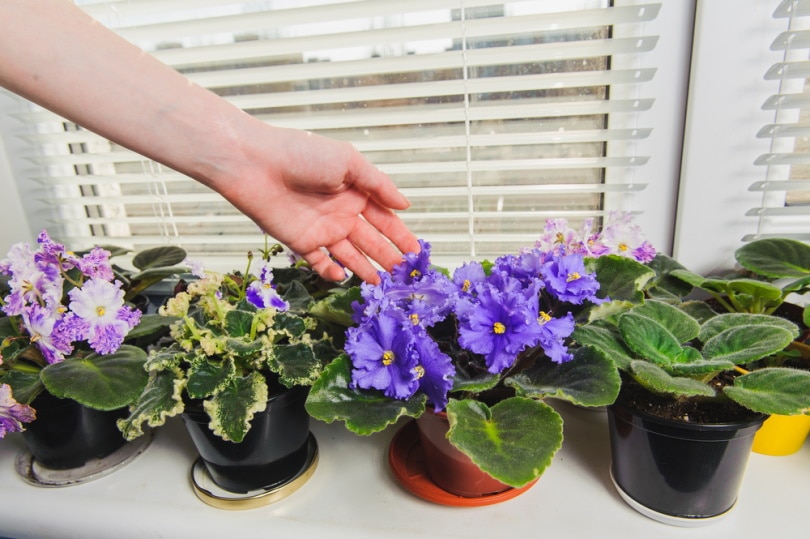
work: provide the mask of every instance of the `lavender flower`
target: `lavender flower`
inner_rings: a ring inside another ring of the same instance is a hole
[[[22,311],[23,322],[29,334],[31,341],[36,344],[48,364],[60,362],[74,350],[72,344],[73,338],[71,328],[65,323],[66,318],[57,311],[53,311],[37,304],[33,304]]]
[[[506,293],[491,286],[483,289],[478,296],[478,302],[470,311],[469,316],[459,321],[459,344],[472,352],[483,355],[489,372],[497,374],[512,366],[517,356],[524,348],[536,344],[540,338],[539,325],[537,321],[538,311],[538,299],[536,295],[527,295],[523,293]]]
[[[400,311],[390,310],[369,319],[365,325],[348,329],[345,350],[351,356],[353,364],[351,387],[380,390],[388,397],[406,399],[412,396],[419,388],[419,363],[414,343],[415,334],[413,330],[407,332],[407,320]]]
[[[404,256],[404,262],[396,266],[391,273],[395,282],[408,284],[418,280],[429,272],[430,264],[430,244],[421,239],[419,240],[420,250],[418,253],[406,253]]]
[[[33,421],[37,418],[34,409],[27,405],[19,403],[13,398],[11,388],[6,384],[0,384],[0,439],[4,438],[7,433],[12,432],[18,432],[23,430],[22,423],[28,423]]]
[[[103,248],[95,247],[88,253],[81,258],[75,261],[77,267],[85,276],[91,279],[98,279],[108,281],[112,281],[115,276],[109,260],[111,253]]]
[[[541,272],[546,289],[553,292],[554,296],[563,301],[578,305],[587,300],[593,302],[602,302],[595,295],[600,286],[594,275],[585,269],[583,257],[578,253],[554,258],[542,266]]]
[[[289,309],[289,303],[282,299],[277,292],[273,283],[273,276],[272,269],[269,263],[265,262],[260,270],[259,279],[252,282],[248,287],[246,291],[246,296],[248,301],[255,306],[262,309],[267,308],[273,308],[280,311],[285,311]]]
[[[119,281],[112,283],[98,279],[90,279],[80,288],[70,289],[69,296],[71,300],[69,307],[71,312],[66,315],[66,323],[70,324],[76,340],[85,339],[94,351],[101,354],[108,354],[116,351],[123,342],[126,335],[140,320],[141,313],[124,304],[124,292]]]
[[[448,400],[448,394],[452,387],[455,370],[450,357],[442,352],[438,345],[426,331],[418,331],[414,342],[415,350],[419,362],[413,371],[419,382],[419,388],[428,398],[437,413],[446,407]]]

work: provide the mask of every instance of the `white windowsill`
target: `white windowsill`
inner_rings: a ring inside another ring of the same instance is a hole
[[[401,489],[387,468],[387,446],[396,429],[368,438],[355,437],[340,424],[314,423],[312,429],[320,447],[320,462],[311,480],[289,497],[266,507],[244,511],[230,511],[212,508],[197,499],[191,488],[189,473],[196,454],[180,420],[175,419],[156,432],[155,439],[146,452],[120,471],[92,482],[67,488],[39,488],[25,483],[14,471],[15,454],[24,446],[20,435],[12,435],[0,443],[0,536],[19,538],[57,537],[61,539],[254,537],[429,538],[573,537],[670,538],[735,537],[739,539],[778,535],[785,538],[807,536],[806,496],[810,485],[810,442],[792,456],[774,458],[752,453],[737,505],[726,518],[702,528],[684,529],[657,523],[635,512],[622,501],[610,483],[606,414],[563,405],[557,406],[565,419],[565,441],[552,466],[530,490],[515,499],[497,505],[474,508],[451,508],[424,502]]]

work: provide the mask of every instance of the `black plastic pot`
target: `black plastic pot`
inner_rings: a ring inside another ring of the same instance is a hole
[[[731,509],[736,501],[750,453],[754,435],[767,416],[758,414],[744,421],[715,424],[699,424],[660,418],[629,408],[618,401],[608,408],[609,428],[612,456],[612,474],[614,482],[631,505],[637,504],[648,511],[634,507],[652,518],[677,525],[688,525],[677,520],[708,519],[722,515]]]
[[[285,389],[270,398],[264,411],[255,414],[245,438],[239,443],[224,440],[213,434],[209,427],[209,418],[198,401],[187,404],[185,412],[181,416],[190,435],[212,479],[219,487],[234,493],[244,493],[259,489],[269,489],[282,485],[300,473],[308,460],[309,416],[304,407],[308,391],[307,387],[296,387],[289,390]]]
[[[116,420],[127,415],[126,408],[106,412],[88,408],[72,400],[57,398],[46,392],[42,392],[31,404],[36,411],[37,417],[35,421],[27,425],[23,435],[25,441],[35,460],[44,467],[56,470],[62,470],[81,467],[92,459],[104,458],[123,446],[126,442],[116,424]]]

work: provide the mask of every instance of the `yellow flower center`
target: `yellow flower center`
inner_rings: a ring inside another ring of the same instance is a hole
[[[551,316],[546,312],[544,311],[540,311],[538,319],[541,325],[551,320]]]
[[[469,280],[465,279],[463,283],[462,290],[464,292],[468,292],[471,286],[471,282]]]
[[[422,378],[425,374],[425,370],[420,364],[413,369],[413,371],[416,377],[416,379],[418,379]]]
[[[577,272],[573,272],[567,276],[567,282],[571,282],[577,280],[581,278],[581,275]]]
[[[622,252],[626,251],[630,248],[629,247],[626,243],[620,243],[618,246],[618,250]]]
[[[262,287],[265,289],[271,289],[272,287],[273,286],[269,283],[266,283],[266,282],[262,284]]]
[[[383,355],[382,360],[383,365],[388,366],[392,364],[394,362],[395,356],[393,352],[393,351],[388,350],[390,351],[385,351]]]
[[[495,334],[504,334],[506,330],[506,328],[504,324],[500,322],[495,322],[493,325],[493,330]]]
[[[419,323],[419,315],[415,313],[409,315],[409,318],[414,326],[418,325]]]
[[[556,243],[564,243],[565,239],[563,233],[559,232],[556,235]]]
[[[420,276],[421,274],[421,272],[419,270],[415,269],[411,271],[410,276],[412,278],[416,278]]]
[[[106,312],[104,307],[103,306],[99,306],[96,308],[96,312],[99,317],[100,317],[104,316],[105,312]]]

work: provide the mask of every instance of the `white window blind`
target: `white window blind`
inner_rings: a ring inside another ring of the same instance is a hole
[[[76,3],[104,24],[201,85],[268,123],[313,131],[351,142],[390,176],[414,205],[400,216],[416,234],[432,243],[436,262],[448,265],[472,258],[493,257],[532,243],[548,217],[563,216],[575,224],[588,217],[601,217],[646,187],[649,177],[637,172],[650,158],[637,152],[653,127],[643,121],[656,96],[644,91],[657,69],[643,61],[656,48],[658,37],[644,32],[662,9],[659,3],[615,5],[605,0],[548,1],[439,0],[343,1],[272,0],[245,2],[222,0],[119,0]],[[28,218],[71,246],[108,243],[138,248],[168,243],[180,245],[212,267],[230,268],[264,241],[258,228],[214,192],[181,175],[26,102],[14,115],[23,125],[16,133],[29,143],[27,181],[36,181],[47,211]]]
[[[756,232],[747,235],[742,239],[746,241],[762,237],[791,237],[810,242],[810,84],[810,0],[782,0],[773,12],[773,17],[784,22],[784,30],[772,41],[771,50],[780,52],[781,58],[764,75],[765,80],[777,82],[777,92],[764,102],[762,109],[773,113],[773,122],[763,127],[756,136],[770,140],[770,150],[757,158],[756,164],[763,166],[763,179],[752,184],[749,190],[762,193],[761,205],[748,210],[747,215],[757,218]]]

